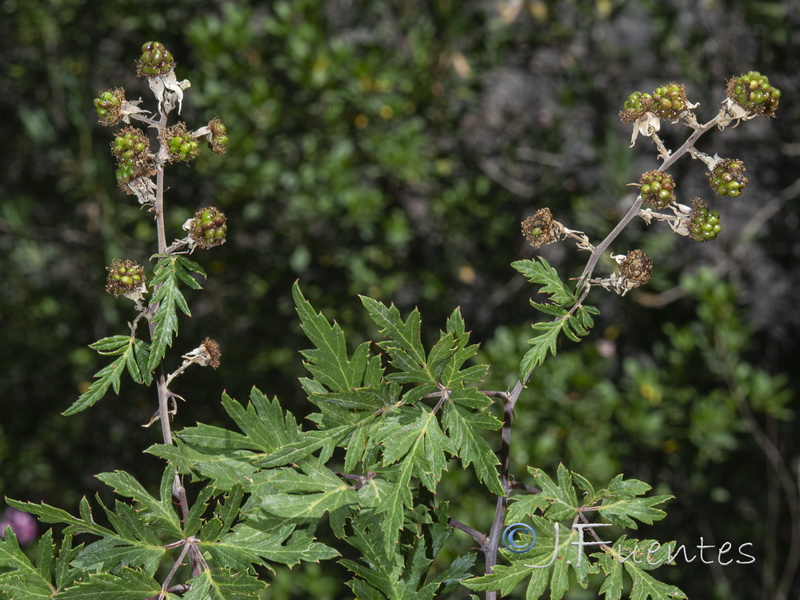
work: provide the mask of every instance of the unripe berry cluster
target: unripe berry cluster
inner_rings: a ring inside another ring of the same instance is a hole
[[[226,235],[227,227],[225,215],[221,211],[214,207],[206,207],[197,211],[189,224],[189,235],[200,248],[205,249],[209,249],[224,244],[226,240]]]
[[[625,111],[633,111],[641,113],[646,112],[650,107],[652,103],[652,98],[650,94],[639,92],[641,91],[635,91],[629,96],[624,105]]]
[[[684,86],[676,83],[670,83],[655,89],[651,94],[638,91],[633,92],[624,103],[624,111],[619,113],[621,118],[624,122],[634,122],[648,112],[652,112],[662,119],[675,120],[685,111],[689,108]]]
[[[226,152],[228,139],[226,126],[217,118],[210,120],[208,124],[210,132],[210,140],[209,144],[213,153],[218,154],[222,154]]]
[[[704,201],[698,197],[692,203],[692,210],[689,216],[689,223],[688,227],[690,237],[696,241],[706,241],[713,240],[721,230],[721,226],[719,222],[719,212],[710,210]]]
[[[682,112],[686,110],[687,104],[685,90],[684,86],[674,83],[670,83],[655,89],[652,95],[653,102],[651,109],[659,118],[670,120],[677,119]]]
[[[132,180],[149,172],[148,163],[149,140],[144,132],[140,129],[132,127],[126,127],[117,133],[111,145],[111,149],[118,162],[118,168],[116,172],[117,183],[123,187]]]
[[[522,232],[526,239],[533,248],[537,249],[544,245],[554,242],[556,238],[554,231],[554,223],[551,211],[547,208],[543,208],[538,210],[535,214],[525,219],[521,224]]]
[[[149,140],[142,130],[134,127],[126,127],[117,133],[111,145],[112,153],[119,162],[130,160],[145,158],[149,149]]]
[[[659,209],[663,209],[675,200],[675,182],[671,175],[665,172],[655,171],[648,171],[641,176],[640,181],[640,191],[643,202],[649,206]]]
[[[144,43],[141,49],[143,53],[137,62],[137,74],[141,77],[155,77],[167,74],[175,65],[172,55],[161,43],[153,41]]]
[[[773,116],[778,105],[781,94],[780,90],[770,85],[768,78],[756,71],[751,71],[728,81],[727,90],[727,97],[749,112],[756,115]]]
[[[144,268],[136,263],[136,261],[115,259],[110,267],[106,267],[108,273],[107,278],[106,291],[116,296],[132,292],[140,289],[145,280]]]
[[[200,152],[200,146],[187,129],[184,123],[180,122],[171,127],[167,128],[163,134],[166,141],[169,154],[169,158],[170,162],[178,160],[188,162],[198,157]]]
[[[125,101],[124,90],[120,89],[114,90],[107,90],[100,93],[93,101],[100,124],[107,126],[113,126],[119,121],[121,114],[121,105]]]
[[[723,196],[736,197],[740,196],[744,188],[747,184],[748,180],[744,175],[745,168],[743,162],[737,159],[723,159],[707,174],[711,188],[719,195]]]

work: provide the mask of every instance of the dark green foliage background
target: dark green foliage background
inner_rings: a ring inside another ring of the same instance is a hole
[[[209,335],[223,346],[223,366],[215,372],[189,372],[174,388],[188,399],[180,408],[175,427],[221,419],[220,392],[243,398],[254,384],[301,416],[310,410],[295,379],[303,373],[297,350],[305,347],[291,301],[290,284],[300,277],[306,297],[345,328],[354,344],[373,335],[357,293],[396,303],[404,314],[417,305],[432,336],[457,304],[493,369],[493,390],[511,385],[535,314],[527,303],[532,292],[508,264],[531,253],[519,235],[519,220],[546,205],[557,219],[600,240],[627,208],[625,185],[657,165],[648,140],[628,150],[629,129],[616,116],[629,92],[673,80],[684,83],[701,116],[712,117],[728,77],[752,69],[763,71],[784,93],[776,121],[757,120],[703,140],[701,150],[744,159],[750,183],[741,200],[715,199],[725,229],[716,242],[702,246],[669,234],[666,227],[635,224],[616,251],[639,246],[657,261],[652,285],[621,300],[595,292],[602,314],[592,335],[579,346],[567,345],[537,373],[518,407],[513,457],[520,479],[527,463],[553,472],[559,461],[599,481],[621,471],[675,495],[663,531],[683,542],[752,543],[758,562],[750,566],[683,565],[668,575],[691,596],[753,598],[790,557],[787,501],[734,403],[725,373],[755,383],[745,393],[759,423],[797,474],[797,376],[798,202],[800,11],[794,2],[557,0],[514,3],[337,1],[247,2],[7,1],[0,3],[3,66],[0,84],[3,172],[0,190],[0,313],[3,319],[0,442],[0,494],[74,509],[80,496],[99,487],[92,474],[119,468],[143,475],[158,464],[140,453],[158,437],[142,427],[156,408],[153,391],[126,385],[124,392],[69,420],[60,416],[103,363],[86,346],[98,338],[124,332],[132,307],[103,293],[106,264],[116,257],[145,261],[155,248],[151,218],[115,188],[108,130],[97,125],[90,101],[100,90],[122,86],[130,99],[150,94],[132,68],[142,42],[161,40],[178,60],[178,77],[191,79],[182,117],[194,128],[219,115],[229,128],[230,152],[168,169],[170,236],[196,208],[216,204],[229,215],[229,242],[219,250],[194,254],[210,274],[205,291],[187,295],[195,317],[182,325],[172,361]],[[332,597],[337,571],[278,577],[270,597]],[[683,201],[708,192],[701,163],[682,161],[673,169]],[[489,526],[483,494],[453,499],[455,515],[481,529]],[[584,258],[562,244],[542,252],[565,276],[577,276]],[[664,138],[673,146],[685,130],[669,127]],[[464,485],[469,474],[452,472],[448,486]],[[691,276],[701,264],[714,268],[716,276]]]

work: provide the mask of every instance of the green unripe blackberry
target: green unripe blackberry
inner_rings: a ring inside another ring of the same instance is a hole
[[[139,170],[133,160],[123,160],[118,163],[118,167],[115,174],[118,185],[123,186],[139,176]]]
[[[218,209],[214,207],[206,207],[197,211],[189,224],[189,235],[200,248],[207,249],[215,247],[224,244],[226,240],[227,225],[225,215]]]
[[[209,144],[213,153],[218,154],[226,153],[228,139],[226,126],[217,118],[210,120],[208,124],[210,132],[210,139]]]
[[[651,110],[652,98],[650,94],[634,91],[624,103],[624,111],[620,113],[620,118],[625,122],[632,122],[636,120],[645,113]]]
[[[689,236],[696,241],[706,241],[713,240],[721,230],[718,212],[710,210],[704,201],[697,197],[692,203],[692,209],[690,214],[688,227],[689,231]]]
[[[187,129],[184,123],[179,122],[163,131],[163,139],[166,143],[169,155],[169,159],[172,163],[177,160],[189,162],[198,157],[200,152],[200,146],[198,143]]]
[[[118,122],[121,116],[121,105],[125,101],[124,90],[120,89],[108,90],[101,92],[93,101],[100,124],[107,126],[112,126]]]
[[[643,202],[649,206],[659,209],[663,209],[676,199],[674,191],[675,187],[675,182],[671,175],[665,172],[655,171],[650,171],[643,174],[640,179],[640,192]]]
[[[122,294],[127,294],[141,290],[142,286],[145,281],[144,268],[131,260],[126,260],[114,259],[111,266],[105,267],[108,272],[105,290],[116,297]]]
[[[709,182],[713,191],[722,196],[736,197],[740,196],[744,188],[747,184],[748,180],[744,175],[745,168],[743,162],[737,159],[722,159],[714,168],[711,173],[705,173],[709,178]]]
[[[652,95],[652,104],[650,110],[656,114],[659,118],[670,120],[676,120],[682,113],[688,109],[688,103],[686,98],[684,86],[674,83],[670,83],[655,89]]]
[[[140,129],[133,127],[126,127],[117,133],[111,145],[112,153],[117,159],[119,163],[128,161],[141,162],[146,159],[149,149],[149,140],[145,133]]]
[[[726,89],[728,98],[752,114],[773,117],[778,106],[781,94],[780,90],[770,85],[768,78],[756,71],[751,71],[738,77],[729,80]]]
[[[166,49],[162,44],[158,42],[151,41],[144,44],[141,49],[142,54],[137,62],[137,74],[141,77],[155,77],[167,74],[175,65],[172,55]]]

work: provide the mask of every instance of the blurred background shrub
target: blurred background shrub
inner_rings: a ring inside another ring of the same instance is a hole
[[[511,386],[534,313],[523,279],[507,265],[532,253],[518,232],[521,219],[548,205],[557,219],[600,241],[632,200],[627,184],[658,165],[648,139],[628,150],[629,129],[616,116],[628,94],[674,80],[685,84],[701,115],[713,116],[729,77],[757,68],[784,92],[777,120],[760,119],[703,139],[702,150],[744,160],[750,183],[741,199],[715,199],[724,228],[715,243],[701,245],[670,234],[666,226],[634,224],[617,251],[639,246],[657,262],[651,285],[622,299],[594,292],[603,312],[593,335],[579,346],[567,345],[536,374],[518,407],[513,460],[520,478],[527,463],[551,470],[560,462],[598,481],[622,471],[676,496],[660,533],[690,545],[752,542],[758,562],[748,566],[691,563],[669,573],[690,596],[725,598],[783,598],[800,559],[796,391],[798,386],[798,156],[800,152],[800,10],[795,2],[727,0],[608,0],[450,1],[304,0],[258,3],[230,0],[161,1],[7,0],[0,3],[3,68],[0,82],[3,179],[0,183],[0,313],[3,319],[0,442],[0,493],[74,509],[80,496],[98,489],[91,475],[119,467],[143,474],[157,465],[140,451],[156,439],[145,424],[156,407],[152,391],[127,385],[122,393],[69,420],[60,416],[101,365],[87,343],[124,330],[132,307],[103,293],[106,264],[116,257],[146,261],[155,246],[152,222],[133,200],[116,190],[109,146],[111,131],[97,125],[90,100],[101,90],[123,86],[129,98],[149,95],[132,67],[143,41],[162,41],[178,60],[178,77],[192,80],[181,115],[194,128],[219,115],[229,128],[229,152],[168,169],[170,235],[199,207],[215,204],[229,215],[229,242],[219,250],[195,255],[210,273],[205,292],[190,294],[193,315],[175,342],[175,359],[208,334],[223,345],[223,367],[182,378],[175,390],[185,396],[175,427],[223,419],[218,400],[223,389],[242,399],[254,384],[302,416],[310,410],[295,379],[303,373],[298,350],[305,347],[290,300],[290,284],[299,277],[311,302],[343,326],[355,343],[374,335],[356,295],[361,292],[409,310],[418,305],[431,335],[458,304],[493,370],[486,389]],[[324,565],[279,573],[268,597],[337,597],[342,572]],[[467,474],[450,473],[454,516],[479,528],[488,528],[487,497],[465,493]],[[683,161],[673,169],[682,199],[709,194],[702,163]],[[542,252],[566,276],[578,276],[585,257],[560,244]],[[679,144],[685,128],[667,127],[667,145]],[[453,553],[470,543],[455,536]]]

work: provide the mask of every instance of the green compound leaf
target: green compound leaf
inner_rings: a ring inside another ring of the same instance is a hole
[[[373,441],[382,445],[383,449],[382,466],[388,466],[398,461],[411,461],[413,468],[413,473],[431,492],[435,492],[439,480],[446,466],[447,459],[444,453],[455,454],[455,445],[442,431],[434,411],[425,407],[404,407],[385,418],[379,430],[375,433]]]
[[[600,313],[597,308],[590,306],[580,306],[571,313],[570,309],[577,303],[578,299],[569,287],[562,281],[557,272],[544,258],[515,261],[511,266],[527,277],[530,282],[543,286],[538,292],[550,295],[549,302],[545,303],[530,302],[538,310],[556,318],[552,321],[533,324],[533,328],[540,332],[528,341],[533,346],[524,356],[520,365],[520,375],[523,380],[537,367],[543,363],[549,353],[555,357],[557,351],[559,335],[563,334],[572,341],[577,342],[588,333],[594,323],[591,315]]]
[[[450,438],[456,444],[456,449],[462,460],[464,467],[472,465],[480,480],[486,485],[490,492],[498,496],[505,496],[505,492],[499,480],[497,469],[499,462],[495,453],[477,430],[483,425],[485,429],[497,429],[503,424],[491,415],[483,413],[473,413],[458,405],[447,403],[444,408],[443,424]]]
[[[122,354],[130,342],[130,336],[126,335],[117,335],[103,338],[89,345],[89,347],[95,350],[102,355],[118,355]]]
[[[571,290],[561,279],[557,271],[542,257],[538,257],[538,259],[531,259],[521,260],[513,262],[511,266],[526,277],[532,283],[543,286],[538,292],[550,295],[550,302],[554,303],[562,307],[574,304],[577,300],[574,294]]]
[[[425,361],[425,355],[420,336],[421,317],[418,310],[413,310],[405,323],[401,317],[399,311],[393,304],[389,308],[377,300],[364,296],[360,296],[362,303],[375,324],[379,326],[382,334],[393,343],[392,346],[401,350],[415,362],[422,365]]]
[[[605,580],[600,589],[606,600],[621,600],[624,584],[624,572],[633,580],[630,595],[630,600],[667,600],[684,599],[688,597],[677,587],[659,581],[645,571],[651,571],[665,564],[675,564],[670,560],[674,557],[675,542],[661,544],[654,540],[627,539],[623,535],[609,549],[592,555],[597,560],[592,572],[604,574]]]
[[[81,544],[73,549],[72,542],[72,535],[65,532],[61,543],[61,547],[55,560],[55,579],[58,589],[63,589],[72,585],[83,574],[80,570],[73,568],[71,564],[77,555],[82,550]]]
[[[12,570],[0,573],[0,589],[11,598],[24,598],[33,600],[42,599],[50,599],[55,590],[51,584],[49,572],[43,572],[41,560],[44,556],[40,556],[39,569],[35,567],[19,547],[16,536],[10,526],[7,526],[0,539],[0,567],[11,569]],[[41,554],[47,551],[47,563],[52,562],[53,553],[52,540],[52,532],[48,530],[39,542]]]
[[[329,559],[340,555],[336,550],[313,540],[313,536],[305,531],[296,531],[293,523],[271,528],[255,527],[247,523],[240,523],[231,531],[223,535],[216,541],[201,541],[199,545],[204,552],[208,552],[217,563],[224,567],[239,570],[248,570],[251,564],[263,564],[267,562],[275,562],[291,566],[303,561],[316,561]]]
[[[229,490],[251,479],[257,468],[253,464],[253,453],[235,450],[231,451],[219,450],[212,452],[204,452],[184,443],[179,440],[175,445],[158,444],[150,447],[145,451],[166,460],[182,473],[196,473],[209,480],[216,489],[223,490]]]
[[[443,367],[440,375],[441,383],[448,388],[456,390],[467,385],[476,384],[485,378],[489,369],[488,365],[475,365],[462,370],[464,363],[475,355],[479,348],[477,344],[469,345],[470,334],[465,329],[465,323],[458,307],[451,314],[447,321],[446,328],[446,334],[452,336],[455,342],[455,346],[453,354]]]
[[[654,600],[668,600],[683,599],[687,598],[686,594],[681,590],[675,586],[664,583],[657,580],[643,570],[634,565],[625,562],[625,569],[632,578],[633,583],[630,595],[630,600],[646,600],[651,597]]]
[[[639,528],[633,518],[650,525],[655,521],[663,519],[666,515],[665,511],[652,507],[674,498],[669,495],[659,495],[645,498],[606,500],[597,508],[600,514],[609,521],[617,525],[633,529]]]
[[[158,595],[161,590],[161,585],[149,574],[139,569],[132,569],[128,567],[123,567],[116,576],[109,573],[96,573],[90,574],[87,580],[66,590],[58,595],[59,600],[140,600]]]
[[[418,310],[412,311],[407,320],[403,321],[397,308],[393,305],[388,307],[376,300],[365,296],[361,296],[361,301],[373,321],[380,329],[381,334],[387,338],[378,345],[389,354],[392,364],[399,372],[387,376],[387,380],[399,383],[430,383],[435,384],[437,380],[429,369],[420,335],[421,317]],[[441,356],[441,347],[435,356]]]
[[[306,360],[305,366],[311,372],[315,379],[333,391],[349,391],[362,385],[367,367],[369,343],[365,342],[358,347],[354,353],[352,359],[348,358],[344,335],[338,324],[331,325],[323,315],[314,311],[310,303],[305,299],[300,290],[299,284],[295,282],[292,292],[296,308],[301,320],[301,328],[310,341],[315,345],[315,349],[300,352]]]
[[[413,501],[410,485],[413,468],[413,459],[408,459],[382,472],[384,477],[393,479],[387,489],[383,502],[376,507],[377,513],[382,516],[381,529],[384,544],[383,549],[388,555],[393,549],[399,540],[399,531],[403,528],[404,520],[404,507],[412,507]],[[412,451],[416,455],[417,445]]]
[[[318,460],[312,459],[299,464],[300,471],[293,468],[285,468],[262,471],[255,475],[253,483],[244,489],[253,495],[247,508],[258,508],[280,518],[296,523],[304,521],[315,522],[322,518],[326,512],[332,514],[341,509],[358,503],[358,493],[332,471],[320,464]]]
[[[132,499],[136,504],[137,511],[148,525],[152,527],[156,532],[180,538],[183,534],[179,518],[169,495],[158,499],[148,493],[142,485],[132,476],[124,471],[115,471],[115,472],[99,474],[97,478],[113,488],[117,494]],[[172,471],[168,466],[167,470]]]
[[[604,518],[617,525],[628,528],[636,529],[637,525],[632,519],[636,519],[645,524],[650,524],[664,518],[667,514],[662,510],[654,507],[673,498],[669,495],[660,495],[643,498],[638,498],[651,490],[651,486],[644,482],[633,479],[624,479],[622,475],[617,475],[609,484],[607,488],[597,492],[595,497],[603,500],[597,509]]]
[[[102,399],[111,387],[118,395],[122,373],[127,369],[132,378],[138,383],[148,382],[152,379],[148,372],[146,376],[141,371],[137,357],[147,353],[147,344],[138,339],[127,336],[113,336],[99,340],[89,346],[103,355],[118,356],[115,360],[95,374],[95,379],[86,391],[62,414],[68,416],[76,414],[90,407]]]
[[[177,335],[178,327],[177,309],[179,309],[187,316],[192,316],[185,298],[179,288],[179,280],[193,289],[201,287],[186,269],[202,273],[202,269],[192,261],[183,257],[168,256],[161,258],[154,269],[155,275],[151,284],[152,288],[156,290],[150,301],[150,306],[158,305],[151,321],[154,325],[147,370],[151,372],[158,366],[165,356],[166,348],[172,345],[173,336]]]
[[[572,570],[579,585],[585,589],[588,585],[588,577],[590,570],[590,562],[577,541],[579,535],[576,531],[540,517],[534,517],[533,521],[538,540],[531,550],[524,553],[515,554],[504,550],[503,555],[513,563],[509,566],[500,565],[494,566],[494,573],[461,582],[468,588],[477,591],[497,590],[504,596],[510,594],[519,583],[529,578],[525,598],[532,600],[539,598],[549,589],[551,600],[560,600],[568,590],[570,581],[569,571]]]
[[[546,500],[550,506],[545,510],[545,516],[554,521],[575,518],[581,505],[578,501],[570,473],[563,464],[559,464],[557,475],[557,483],[540,469],[528,467],[528,471],[535,479],[537,486],[541,489],[541,493],[537,495],[537,501]]]
[[[536,323],[532,325],[533,329],[541,332],[527,342],[533,347],[524,355],[520,365],[520,375],[524,380],[530,372],[543,363],[549,353],[554,357],[557,352],[559,335],[563,334],[572,341],[577,342],[584,336],[588,334],[594,322],[591,316],[600,312],[593,306],[581,306],[571,314],[563,308],[553,305],[533,305],[547,314],[556,316],[555,320]]]
[[[233,571],[226,569],[216,569],[212,570],[205,570],[199,575],[187,581],[191,587],[190,591],[182,596],[182,600],[252,600],[260,597],[261,592],[268,586],[267,582],[261,580],[256,576],[245,571]]]
[[[96,523],[92,517],[88,500],[84,497],[81,501],[80,508],[81,518],[75,517],[66,511],[43,503],[37,504],[30,502],[22,502],[6,498],[8,505],[37,516],[42,522],[47,523],[67,524],[66,533],[90,533],[100,536],[113,536],[114,532]]]

